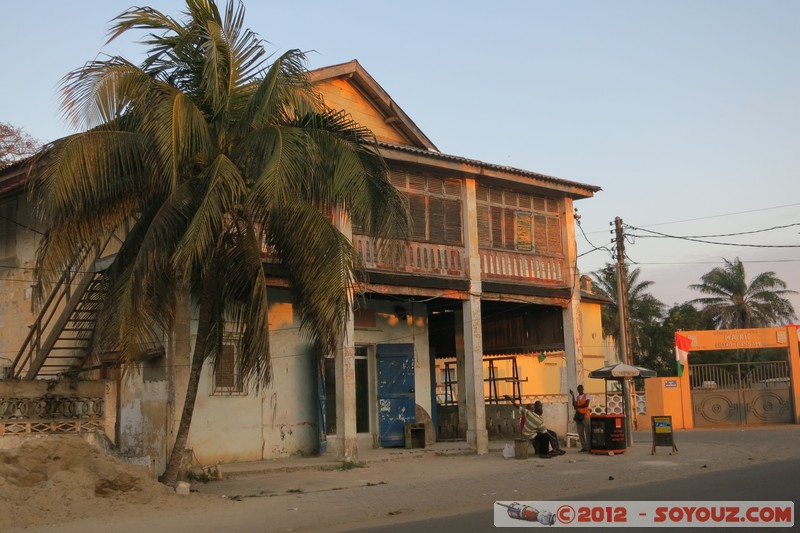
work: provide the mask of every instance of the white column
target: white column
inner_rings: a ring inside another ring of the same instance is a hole
[[[566,384],[567,390],[561,390],[562,394],[567,394],[569,389],[575,390],[578,384],[583,384],[584,376],[582,345],[582,318],[580,306],[580,277],[577,268],[577,259],[574,222],[573,203],[572,198],[564,198],[564,229],[562,233],[566,252],[565,257],[566,265],[565,280],[571,290],[570,298],[562,314],[563,319],[566,365]]]
[[[466,406],[467,430],[467,444],[479,454],[488,454],[488,432],[486,428],[484,390],[481,303],[481,275],[478,236],[476,192],[476,184],[474,179],[466,179],[465,196],[463,204],[464,235],[468,277],[470,286],[468,299],[463,303],[464,369],[464,383]]]
[[[353,294],[351,286],[348,292],[350,312],[340,335],[335,357],[336,407],[336,422],[337,452],[338,458],[344,461],[354,462],[358,461],[356,416],[355,356],[353,305]],[[338,212],[336,219],[337,226],[352,243],[352,227],[349,218],[344,213]]]

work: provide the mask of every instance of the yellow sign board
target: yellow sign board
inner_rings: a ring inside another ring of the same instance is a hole
[[[722,350],[788,347],[787,327],[779,328],[765,328],[722,330],[688,331],[679,331],[678,334],[688,338],[691,342],[691,351]]]

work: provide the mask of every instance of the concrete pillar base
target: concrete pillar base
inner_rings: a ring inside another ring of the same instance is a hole
[[[340,446],[337,451],[337,459],[346,462],[358,462],[358,447],[356,438],[347,438],[345,439],[338,439]]]
[[[345,440],[336,435],[327,435],[326,448],[325,456],[334,456],[338,460],[344,461],[357,462],[358,458],[358,450],[357,439],[353,438]]]
[[[488,453],[488,430],[484,429],[478,430],[467,430],[467,444],[470,448],[475,450],[478,455],[484,455]]]

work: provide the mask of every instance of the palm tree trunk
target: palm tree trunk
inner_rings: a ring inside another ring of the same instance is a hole
[[[198,322],[198,331],[192,356],[186,394],[182,413],[175,440],[165,471],[160,478],[161,483],[170,486],[176,486],[187,442],[193,415],[207,344],[207,337],[203,332],[207,332],[211,323],[212,305],[212,299],[209,294],[202,294]]]

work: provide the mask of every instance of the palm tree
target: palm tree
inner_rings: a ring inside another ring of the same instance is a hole
[[[148,30],[146,58],[139,67],[118,56],[92,61],[67,75],[63,82],[63,110],[81,132],[58,141],[43,155],[43,171],[34,182],[36,209],[48,229],[37,254],[37,278],[46,286],[88,248],[124,224],[132,224],[108,272],[111,284],[102,321],[97,325],[95,351],[118,350],[122,361],[132,364],[143,348],[159,343],[172,324],[178,294],[190,290],[197,310],[197,337],[192,352],[186,399],[172,452],[162,482],[174,485],[187,441],[203,363],[219,358],[224,337],[232,328],[238,338],[241,374],[251,386],[266,386],[271,379],[267,313],[267,290],[261,256],[265,245],[286,267],[304,331],[324,352],[333,352],[348,310],[359,259],[349,240],[332,221],[334,213],[350,214],[374,238],[408,235],[407,209],[401,195],[392,187],[373,135],[345,114],[326,108],[308,80],[304,55],[295,49],[269,63],[260,37],[243,26],[244,6],[229,1],[223,15],[214,0],[186,0],[185,20],[179,21],[148,7],[132,7],[112,21],[109,42],[134,29]]]
[[[645,356],[648,350],[648,338],[645,330],[661,318],[665,306],[662,302],[647,292],[654,282],[639,280],[641,272],[639,268],[630,270],[626,268],[626,280],[629,322],[628,327],[628,334],[630,338],[632,351],[631,356],[633,361],[636,353],[635,363]],[[614,337],[619,349],[620,328],[618,300],[617,269],[615,265],[607,264],[603,269],[593,274],[594,282],[592,286],[593,292],[613,300],[613,305],[603,306],[601,319],[604,335],[610,335]]]
[[[786,289],[787,284],[770,271],[759,274],[748,283],[743,263],[737,257],[733,262],[723,258],[724,267],[716,267],[701,277],[701,283],[690,285],[692,289],[711,296],[694,299],[690,303],[701,305],[704,317],[710,320],[716,329],[731,329],[769,327],[796,320],[795,310],[786,296],[796,294],[796,291]]]

